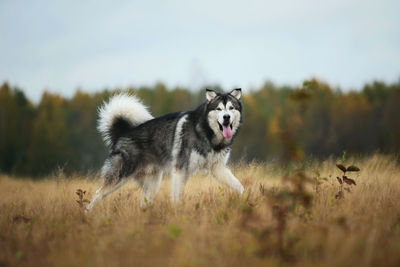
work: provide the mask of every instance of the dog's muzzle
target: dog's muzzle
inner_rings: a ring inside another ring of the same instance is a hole
[[[219,127],[222,132],[222,134],[224,137],[224,138],[228,139],[232,137],[232,125],[230,121],[230,116],[229,114],[225,114],[224,116],[223,114],[223,120],[222,124],[218,122]]]

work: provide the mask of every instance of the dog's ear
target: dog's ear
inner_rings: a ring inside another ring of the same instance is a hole
[[[212,100],[219,94],[213,90],[207,88],[206,91],[206,97],[208,102],[212,101]]]
[[[230,92],[230,96],[231,95],[237,99],[238,100],[240,100],[242,95],[242,93],[241,88],[238,88],[233,90]]]

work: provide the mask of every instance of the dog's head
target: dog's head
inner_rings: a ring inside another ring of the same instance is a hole
[[[208,89],[206,90],[207,106],[207,115],[208,123],[210,127],[213,131],[219,142],[230,143],[232,139],[235,135],[239,129],[242,118],[241,116],[242,112],[242,106],[240,101],[242,94],[241,89],[234,89],[229,93],[221,94],[213,90]]]

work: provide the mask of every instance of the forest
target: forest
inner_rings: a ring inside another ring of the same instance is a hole
[[[280,86],[267,82],[259,88],[249,90],[243,89],[243,125],[233,145],[232,161],[278,162],[285,164],[295,161],[299,162],[314,158],[323,159],[333,156],[340,156],[345,150],[348,155],[358,156],[377,153],[386,154],[397,154],[400,150],[400,125],[398,117],[400,113],[400,81],[392,84],[376,81],[366,84],[360,91],[343,91],[339,88],[333,88],[328,84],[315,79],[305,81],[300,87]],[[160,82],[151,87],[125,88],[87,93],[79,89],[70,99],[46,90],[37,104],[28,99],[22,89],[10,86],[6,81],[0,88],[0,173],[21,176],[40,177],[61,169],[65,174],[95,172],[104,161],[107,151],[96,129],[98,107],[114,93],[120,91],[125,91],[136,94],[147,105],[155,117],[170,112],[192,109],[205,100],[204,90],[192,91],[186,88],[168,88]],[[210,86],[209,88],[224,91],[220,86]]]

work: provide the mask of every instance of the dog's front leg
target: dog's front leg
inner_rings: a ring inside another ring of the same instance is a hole
[[[240,182],[224,164],[217,164],[211,169],[212,174],[217,181],[221,183],[242,194],[244,190],[244,188]]]
[[[171,172],[171,181],[170,194],[171,202],[176,203],[180,200],[187,178],[186,172],[175,167],[174,167],[172,171]]]

